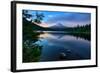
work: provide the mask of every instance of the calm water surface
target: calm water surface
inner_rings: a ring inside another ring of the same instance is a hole
[[[75,35],[73,36],[74,35],[69,35],[69,34],[62,32],[60,32],[56,33],[58,32],[54,32],[48,31],[50,32],[44,31],[46,32],[40,33],[40,35],[38,37],[39,40],[36,42],[35,43],[39,45],[43,46],[41,52],[40,61],[54,61],[69,60],[75,60],[90,59],[91,57],[91,52],[90,41],[80,37],[76,37]]]

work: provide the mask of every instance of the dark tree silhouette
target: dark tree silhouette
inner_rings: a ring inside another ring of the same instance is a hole
[[[23,17],[24,20],[31,19],[30,22],[32,22],[32,15],[28,13],[28,10],[24,10],[22,11]]]
[[[35,17],[36,15],[36,19],[34,19],[34,22],[39,23],[41,23],[42,19],[43,21],[44,15],[43,13],[36,12]]]
[[[23,62],[31,62],[38,61],[41,53],[42,46],[41,46],[37,44],[34,43],[37,41],[38,41],[38,37],[37,37],[39,34],[35,32],[34,32],[33,28],[34,26],[34,22],[33,24],[31,19],[31,21],[26,20],[32,18],[32,15],[28,13],[28,11],[27,10],[23,10],[22,12],[23,18],[22,17],[23,21]],[[37,19],[38,19],[40,23],[42,19],[42,15],[39,15],[39,17],[37,13]]]

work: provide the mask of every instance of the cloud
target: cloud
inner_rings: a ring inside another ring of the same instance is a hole
[[[90,24],[91,22],[91,14],[89,13],[84,13],[80,12],[82,13],[78,12],[60,12],[46,11],[38,11],[39,13],[43,13],[45,17],[43,18],[42,22],[43,23],[38,25],[45,27],[49,27],[55,25],[59,23],[61,23],[65,26],[71,27],[75,26],[79,24],[80,25]],[[29,10],[28,13],[33,15],[32,19],[34,20],[35,17],[34,16],[36,12],[37,11],[31,10]]]
[[[66,13],[62,14],[64,13],[53,15],[52,14],[52,18],[49,18],[46,22],[50,24],[54,23],[67,21],[70,22],[86,22],[91,20],[91,14],[87,13],[76,13],[72,12],[74,13]]]

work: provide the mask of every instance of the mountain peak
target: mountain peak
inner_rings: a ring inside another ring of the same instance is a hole
[[[60,27],[66,27],[61,23],[56,24]]]
[[[54,25],[50,28],[65,28],[65,27],[62,23],[58,23]]]

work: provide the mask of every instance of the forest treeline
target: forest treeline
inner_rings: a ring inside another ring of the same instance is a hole
[[[91,31],[91,24],[87,24],[82,26],[76,25],[78,26],[74,27],[67,28],[67,31],[71,32],[82,33],[90,33]]]

